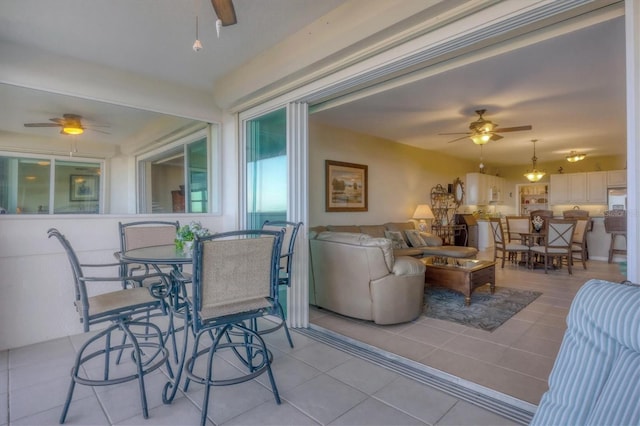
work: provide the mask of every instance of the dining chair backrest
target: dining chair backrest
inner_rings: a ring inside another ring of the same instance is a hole
[[[576,219],[576,225],[574,231],[573,238],[572,242],[576,244],[582,244],[585,240],[588,226],[590,219],[584,217]]]
[[[177,231],[180,226],[178,221],[173,222],[169,221],[137,221],[139,222],[119,223],[120,235],[121,251],[131,250],[144,247],[173,244],[175,240]]]
[[[505,242],[504,235],[504,231],[502,225],[501,219],[497,218],[490,218],[490,224],[495,244],[499,245],[504,246]]]
[[[75,252],[71,245],[64,235],[55,228],[51,228],[47,232],[49,238],[55,237],[60,243],[65,251],[72,270],[74,286],[74,294],[77,307],[86,331],[88,331],[88,309],[89,311],[88,297],[84,281],[82,280],[83,274],[82,268]]]
[[[280,267],[288,274],[290,273],[295,245],[299,229],[303,223],[301,222],[279,221],[265,221],[262,227],[263,230],[281,231],[283,228],[285,232],[281,246],[281,250]]]
[[[575,220],[562,219],[548,218],[546,222],[546,231],[545,244],[546,248],[563,249],[570,251],[573,239],[576,222]]]
[[[235,310],[239,306],[243,306],[243,311],[265,309],[271,307],[277,300],[278,272],[281,245],[284,231],[256,230],[243,230],[216,234],[201,238],[196,238],[194,246],[193,265],[194,270],[193,283],[193,293],[194,303],[193,322],[194,332],[198,332],[207,318],[217,318],[242,313]]]
[[[563,218],[568,219],[584,218],[588,218],[589,216],[589,211],[585,210],[577,209],[570,209],[572,210],[567,210],[563,211]]]
[[[508,238],[510,242],[513,239],[520,239],[518,234],[525,233],[529,233],[531,229],[531,218],[528,216],[507,216],[506,218]]]

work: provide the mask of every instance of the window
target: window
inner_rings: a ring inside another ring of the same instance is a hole
[[[10,214],[62,214],[79,213],[96,214],[100,212],[102,193],[102,163],[98,162],[82,160],[57,159],[53,157],[17,157],[6,155],[0,157],[0,211]]]
[[[210,161],[209,128],[196,131],[183,136],[159,149],[140,156],[138,162],[139,190],[139,213],[206,213],[210,211]]]

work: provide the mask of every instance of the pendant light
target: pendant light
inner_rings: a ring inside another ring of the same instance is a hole
[[[566,160],[569,162],[577,162],[583,160],[586,156],[586,154],[580,153],[579,153],[576,151],[572,151],[566,156]]]
[[[543,178],[546,173],[536,168],[537,159],[535,151],[535,145],[538,140],[532,140],[534,146],[533,150],[532,165],[532,170],[523,175],[531,182],[537,182]]]

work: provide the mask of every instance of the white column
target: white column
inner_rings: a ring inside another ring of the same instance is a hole
[[[640,244],[640,212],[639,208],[640,196],[640,185],[638,185],[638,176],[637,169],[640,165],[640,116],[640,0],[625,0],[625,33],[626,55],[626,82],[627,104],[627,174],[628,196],[628,210],[627,249],[628,255],[627,278],[631,281],[638,283],[640,277],[637,261],[638,251]]]
[[[308,180],[308,103],[293,102],[287,105],[287,149],[288,171],[288,185],[287,204],[288,220],[296,222],[302,221],[303,225],[299,231],[295,245],[292,269],[291,286],[288,292],[287,301],[287,323],[290,327],[299,328],[307,328],[309,321],[309,286],[308,282],[309,274],[309,255],[307,233],[309,216],[308,211],[308,193],[309,189]]]

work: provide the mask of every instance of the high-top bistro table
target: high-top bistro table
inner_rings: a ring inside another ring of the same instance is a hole
[[[173,243],[169,245],[149,246],[128,250],[119,254],[120,261],[123,262],[143,264],[152,266],[158,270],[158,265],[171,265],[178,272],[184,264],[192,264],[192,253],[177,249]],[[180,300],[187,294],[180,294],[180,286],[175,285],[169,297],[169,308],[171,311],[169,315],[169,326],[166,338],[168,339],[170,335],[172,339],[174,357],[179,363],[175,335],[176,330],[173,321],[173,315],[177,313],[183,309],[184,303]]]

